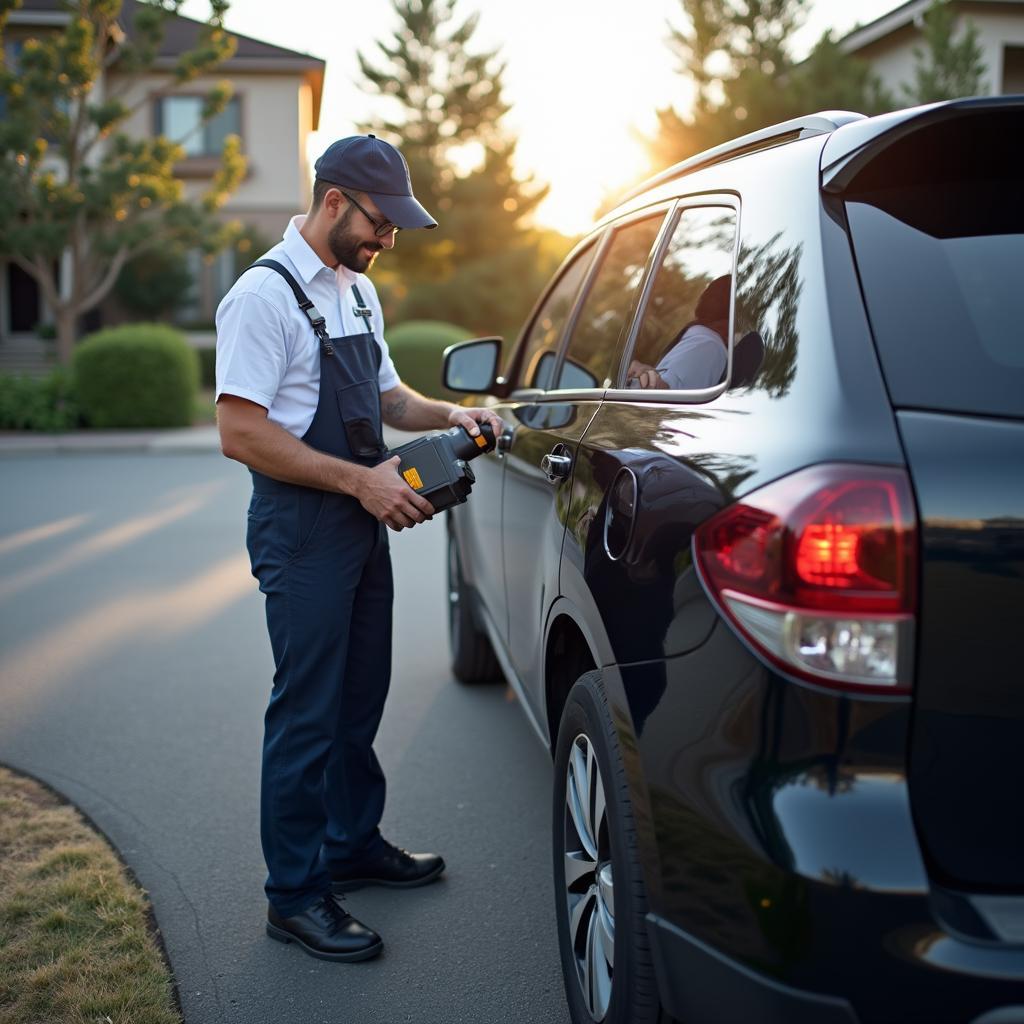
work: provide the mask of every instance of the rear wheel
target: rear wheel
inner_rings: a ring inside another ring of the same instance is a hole
[[[567,999],[574,1024],[664,1024],[650,953],[645,920],[647,908],[644,884],[636,848],[636,833],[621,755],[598,670],[582,675],[569,694],[561,720],[556,747],[553,816],[554,875],[560,951]]]
[[[448,613],[449,641],[452,672],[459,681],[470,684],[501,679],[501,672],[488,637],[479,626],[473,613],[471,592],[463,578],[456,540],[450,526],[448,532]]]

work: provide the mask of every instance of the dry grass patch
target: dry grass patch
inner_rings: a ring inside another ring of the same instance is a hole
[[[142,891],[132,883],[109,845],[86,824],[76,810],[37,783],[0,767],[0,1024],[182,1024],[174,1004],[170,976],[148,926],[148,904]]]

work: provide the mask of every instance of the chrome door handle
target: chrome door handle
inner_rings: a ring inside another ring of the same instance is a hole
[[[556,483],[569,477],[571,470],[572,460],[571,456],[556,453],[556,452],[545,454],[541,461],[541,468],[550,483]]]

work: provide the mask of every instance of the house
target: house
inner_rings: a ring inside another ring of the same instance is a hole
[[[291,215],[308,207],[312,177],[306,154],[308,136],[318,126],[326,61],[234,33],[238,45],[235,55],[207,76],[174,90],[165,70],[173,67],[178,56],[194,45],[201,23],[182,16],[172,16],[152,73],[133,80],[124,98],[129,107],[138,106],[119,130],[141,138],[161,133],[182,142],[187,156],[176,169],[189,191],[198,195],[212,179],[225,134],[239,133],[248,163],[247,176],[223,208],[223,217],[240,220],[271,243],[279,238]],[[49,318],[34,281],[16,266],[0,264],[0,369],[16,368],[3,354],[18,348]],[[235,277],[235,254],[226,251],[207,266],[196,253],[190,258],[196,284],[188,307],[178,311],[182,322],[211,322],[216,305]],[[10,13],[3,36],[6,61],[16,63],[20,47],[29,38],[60,29],[71,16],[61,0],[25,0],[21,8]],[[226,78],[233,84],[235,94],[224,111],[200,129],[202,96],[210,87]],[[99,88],[115,91],[122,76],[115,58]],[[125,32],[130,32],[138,0],[125,0],[120,19]],[[103,309],[108,321],[112,311],[109,302]]]
[[[984,94],[1024,93],[1024,0],[950,0],[960,22],[968,19],[976,28],[985,66]],[[901,85],[913,83],[915,62],[914,49],[922,46],[921,25],[931,0],[909,0],[888,13],[846,35],[839,43],[840,49],[869,63],[886,88],[898,97],[902,96]]]

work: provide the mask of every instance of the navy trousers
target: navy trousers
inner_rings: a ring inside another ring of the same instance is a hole
[[[261,793],[261,837],[269,874],[266,885],[267,898],[284,917],[299,913],[330,889],[329,863],[341,865],[374,853],[381,841],[378,827],[385,800],[385,778],[373,749],[390,679],[393,584],[386,527],[367,513],[353,497],[309,489],[256,476],[248,517],[247,544],[254,573],[266,598],[266,615],[276,668],[272,694],[266,714]]]

